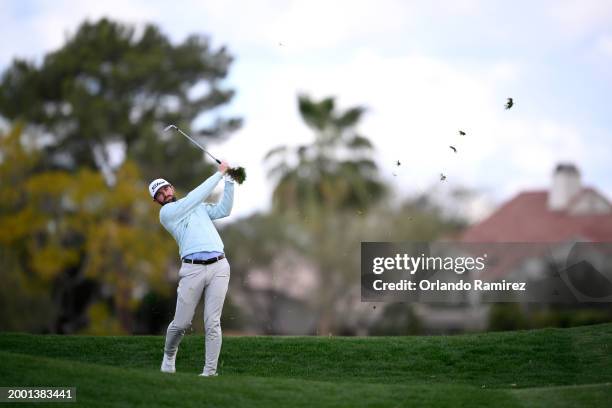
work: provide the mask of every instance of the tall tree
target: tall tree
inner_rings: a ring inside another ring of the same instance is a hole
[[[269,175],[278,180],[273,192],[274,208],[279,211],[297,210],[304,213],[325,209],[333,211],[343,209],[365,209],[383,197],[386,191],[385,185],[379,180],[377,164],[371,158],[373,147],[369,140],[355,130],[365,111],[364,107],[353,107],[341,112],[336,109],[334,98],[329,97],[317,102],[302,94],[298,99],[298,106],[301,117],[314,132],[315,137],[312,143],[291,148],[287,146],[276,147],[267,153],[265,160],[272,164]]]
[[[317,102],[302,94],[298,99],[298,107],[302,119],[314,132],[314,142],[294,147],[280,146],[268,152],[265,159],[273,165],[269,174],[278,180],[273,192],[273,207],[276,212],[285,215],[297,214],[296,222],[307,231],[308,239],[301,246],[301,250],[317,265],[319,282],[318,300],[319,312],[318,332],[324,335],[339,328],[335,321],[339,306],[344,299],[347,280],[354,276],[355,271],[348,267],[344,256],[360,243],[349,232],[354,216],[365,211],[383,198],[387,191],[386,185],[380,180],[376,163],[372,159],[373,147],[369,139],[359,134],[356,129],[365,112],[364,107],[353,107],[341,112],[336,108],[334,98],[329,97]]]
[[[46,55],[41,65],[18,59],[3,73],[0,90],[0,114],[11,120],[19,119],[38,128],[45,147],[43,158],[47,167],[73,170],[80,166],[101,170],[109,169],[111,145],[125,150],[125,156],[138,164],[146,178],[162,176],[170,178],[178,186],[191,187],[209,168],[201,153],[178,136],[164,137],[160,132],[166,124],[175,123],[187,131],[197,117],[229,102],[235,92],[222,86],[221,82],[227,75],[232,58],[224,47],[214,50],[205,36],[192,35],[176,46],[154,25],[146,25],[143,30],[104,18],[96,22],[84,22],[60,49]],[[240,119],[217,116],[208,119],[209,127],[195,130],[194,134],[208,141],[222,136],[240,126]]]

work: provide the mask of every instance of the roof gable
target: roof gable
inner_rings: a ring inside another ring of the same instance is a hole
[[[523,192],[504,204],[496,211],[483,221],[468,228],[461,237],[461,241],[466,242],[563,242],[577,236],[586,237],[587,241],[598,242],[612,242],[612,214],[573,215],[565,211],[550,211],[547,206],[548,192],[542,190]],[[590,193],[595,192],[596,196],[606,198],[592,189],[587,189],[591,191],[584,197],[594,197]],[[578,195],[584,195],[582,190]],[[577,203],[581,202],[579,197]]]

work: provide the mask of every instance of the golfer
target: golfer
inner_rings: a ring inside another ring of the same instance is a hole
[[[191,324],[196,307],[204,292],[205,364],[201,376],[216,376],[218,360],[222,342],[220,319],[230,277],[230,266],[223,252],[224,248],[223,243],[212,221],[230,215],[233,203],[233,181],[226,174],[223,198],[216,204],[204,202],[227,171],[229,165],[224,161],[218,166],[218,171],[182,199],[176,200],[174,187],[164,179],[157,179],[150,183],[149,191],[154,200],[162,206],[160,213],[160,222],[177,242],[182,263],[179,273],[176,308],[174,318],[167,328],[164,353],[161,368],[162,372],[175,373],[175,361],[178,348],[186,330]]]

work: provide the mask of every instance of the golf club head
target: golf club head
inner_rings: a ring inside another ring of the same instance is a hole
[[[165,127],[163,131],[165,132],[172,129],[177,129],[176,125],[172,124],[171,124],[166,127]]]

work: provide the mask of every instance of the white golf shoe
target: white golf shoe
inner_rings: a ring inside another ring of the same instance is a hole
[[[161,366],[161,372],[168,373],[175,373],[176,369],[175,368],[175,358],[176,356],[171,357],[167,356],[164,352],[164,355]]]
[[[211,374],[205,374],[204,372],[200,374],[199,375],[199,376],[204,377],[215,377],[219,375],[217,373]]]

